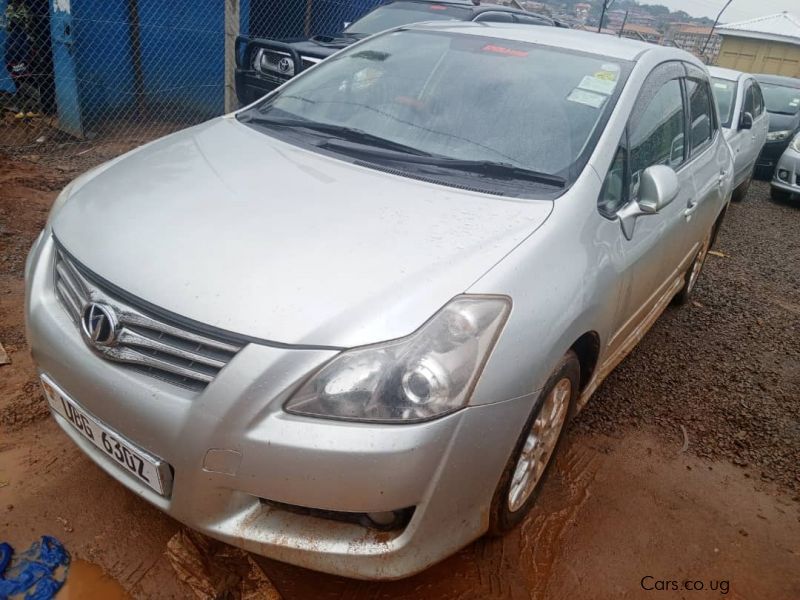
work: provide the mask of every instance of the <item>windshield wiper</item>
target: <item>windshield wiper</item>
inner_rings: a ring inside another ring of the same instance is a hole
[[[509,163],[480,160],[472,160],[460,159],[420,152],[410,154],[402,150],[398,151],[390,148],[376,148],[364,144],[332,139],[323,142],[318,146],[340,150],[353,154],[358,154],[368,158],[388,160],[394,162],[434,167],[472,173],[490,178],[526,180],[561,188],[566,186],[567,180],[560,176],[516,166]]]
[[[317,147],[337,150],[371,159],[380,159],[394,162],[432,167],[472,173],[495,179],[526,180],[561,188],[566,186],[567,180],[560,176],[519,167],[508,163],[483,160],[471,160],[459,159],[433,154],[354,128],[300,119],[292,119],[251,115],[243,115],[238,118],[245,123],[253,123],[261,125],[304,129],[332,136],[319,142]]]
[[[473,173],[492,178],[503,179],[520,179],[562,188],[566,186],[567,180],[560,176],[513,165],[509,163],[479,160],[464,160],[445,157],[440,157],[429,161],[425,161],[424,164]],[[424,161],[415,161],[421,163]]]
[[[355,128],[300,119],[288,119],[272,117],[246,115],[240,118],[241,122],[286,128],[297,128],[309,130],[331,136],[334,140],[328,139],[317,146],[324,147],[334,141],[340,140],[353,142],[363,147],[370,148],[376,148],[400,153],[405,156],[411,155],[430,156],[425,152],[417,149]]]

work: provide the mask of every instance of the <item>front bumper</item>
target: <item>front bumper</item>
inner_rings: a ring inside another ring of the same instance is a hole
[[[767,179],[771,178],[778,161],[791,142],[791,137],[790,139],[777,142],[766,142],[763,146],[756,160],[756,167]]]
[[[272,91],[287,81],[289,81],[289,78],[282,78],[275,76],[269,76],[260,74],[253,70],[237,68],[235,72],[235,83],[237,96],[240,103],[243,106],[250,104]]]
[[[785,151],[780,158],[777,163],[773,177],[770,183],[774,187],[791,193],[800,194],[800,153],[789,147]],[[782,173],[785,176],[781,177]]]
[[[54,292],[52,271],[54,244],[46,235],[33,247],[26,271],[26,320],[29,343],[38,368],[54,380],[61,389],[93,415],[143,449],[168,462],[175,472],[170,497],[159,496],[120,468],[84,438],[59,414],[53,417],[77,445],[111,476],[184,524],[223,541],[272,558],[339,575],[369,579],[392,579],[411,575],[439,561],[481,535],[486,530],[491,499],[501,473],[534,400],[533,395],[465,409],[431,422],[403,425],[374,425],[306,418],[287,414],[280,407],[308,374],[334,355],[335,351],[276,348],[258,344],[246,345],[202,392],[186,390],[106,360],[90,351]],[[405,528],[390,532],[279,508],[274,503],[332,511],[366,513],[415,508]]]

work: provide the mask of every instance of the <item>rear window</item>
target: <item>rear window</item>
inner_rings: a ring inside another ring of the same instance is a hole
[[[800,88],[791,87],[768,83],[760,83],[765,101],[767,111],[780,114],[795,115],[800,111]]]
[[[447,20],[469,20],[472,13],[471,8],[458,6],[430,3],[408,2],[396,2],[376,9],[367,14],[345,29],[345,33],[357,36],[367,36],[388,29],[400,26],[419,22]]]
[[[718,108],[720,119],[723,127],[727,128],[731,128],[731,121],[736,99],[736,82],[724,79],[716,78],[712,78],[712,84],[713,92]]]

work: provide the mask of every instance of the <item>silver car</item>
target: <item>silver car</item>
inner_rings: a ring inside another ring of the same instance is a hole
[[[738,71],[713,66],[708,68],[712,79],[712,87],[717,104],[724,135],[730,146],[734,159],[734,185],[733,200],[740,201],[745,198],[754,174],[757,159],[766,141],[769,125],[769,114],[766,109],[762,92],[759,83],[752,75]]]
[[[770,186],[771,197],[776,200],[781,201],[789,200],[800,195],[800,132],[793,139],[781,156],[778,161]]]
[[[518,524],[534,504],[568,421],[671,302],[689,298],[732,192],[733,160],[721,131],[707,70],[684,51],[585,32],[528,26],[457,23],[406,26],[363,40],[308,70],[252,106],[148,144],[77,178],[61,193],[28,259],[26,312],[29,341],[54,417],[66,434],[115,479],[178,520],[217,539],[283,561],[355,578],[398,579],[422,570],[486,533],[501,534]]]

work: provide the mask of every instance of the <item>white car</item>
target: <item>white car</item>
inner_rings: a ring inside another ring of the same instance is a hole
[[[735,188],[732,199],[738,201],[744,199],[753,176],[756,160],[766,140],[769,126],[769,120],[760,86],[752,75],[734,70],[717,67],[709,67],[709,72],[712,77],[712,88],[718,106],[721,123],[725,138],[729,143],[734,159],[734,184]]]
[[[791,200],[791,198],[800,196],[800,133],[798,133],[786,149],[778,161],[773,178],[770,184],[771,188],[771,196],[774,200],[783,201]]]

